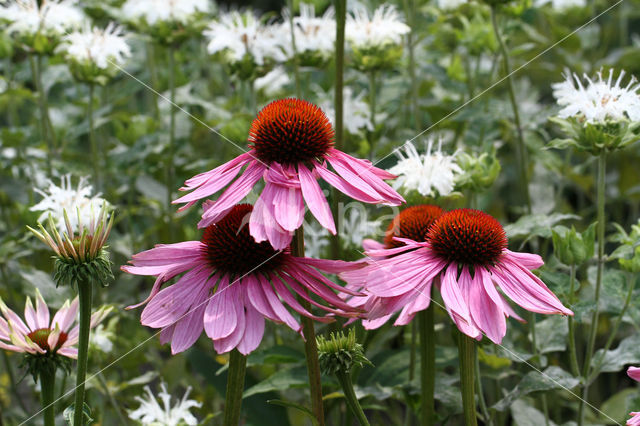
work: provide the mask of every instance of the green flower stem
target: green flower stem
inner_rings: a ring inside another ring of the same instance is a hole
[[[580,370],[577,358],[576,342],[575,335],[575,322],[573,316],[568,316],[568,330],[569,350],[570,366],[572,374],[576,377],[580,375]],[[570,264],[570,282],[569,299],[570,305],[574,303],[575,292],[576,270],[575,264]]]
[[[503,66],[507,79],[509,96],[513,111],[517,137],[516,151],[517,165],[520,175],[519,179],[522,187],[521,189],[526,202],[527,212],[531,215],[531,202],[528,185],[528,165],[526,155],[526,147],[517,103],[515,95],[515,91],[508,50],[505,43],[500,34],[499,27],[497,21],[497,14],[495,5],[491,5],[491,15],[492,23],[495,35],[498,42],[503,61]]]
[[[312,411],[315,416],[319,426],[325,426],[322,393],[321,375],[318,357],[318,351],[313,320],[305,316],[301,316],[305,341],[305,352],[310,389]],[[295,232],[291,246],[292,255],[298,257],[304,257],[304,231],[301,226]],[[307,311],[311,312],[311,304],[307,301],[300,298],[300,303]]]
[[[418,84],[415,69],[415,49],[414,43],[415,21],[415,0],[404,0],[405,15],[407,19],[407,23],[411,30],[407,35],[407,47],[409,60],[408,65],[408,69],[410,81],[410,91],[409,95],[411,108],[413,117],[413,126],[417,131],[420,127],[420,117],[418,103]]]
[[[169,66],[169,70],[170,112],[170,120],[169,137],[168,154],[166,158],[166,188],[167,192],[166,211],[166,215],[167,227],[169,235],[169,239],[173,241],[173,225],[172,190],[175,178],[174,162],[175,152],[175,116],[176,112],[175,103],[175,47],[172,43],[168,48]]]
[[[597,270],[594,301],[595,307],[591,320],[591,327],[584,359],[583,372],[583,377],[586,379],[589,373],[596,340],[599,316],[599,303],[604,265],[605,227],[605,185],[606,163],[606,151],[602,150],[598,158],[597,187],[597,221],[596,234],[598,250],[597,257]],[[579,426],[583,424],[585,402],[588,396],[589,383],[585,383],[582,394],[582,398],[579,405],[578,422]]]
[[[100,164],[99,147],[98,147],[95,135],[93,111],[94,86],[93,82],[88,84],[89,91],[87,108],[87,112],[89,125],[89,136],[91,153],[92,159],[94,183],[99,190],[102,190],[102,186],[100,170],[101,170]]]
[[[370,425],[360,405],[356,395],[354,391],[352,382],[350,374],[346,372],[342,371],[337,371],[336,375],[342,387],[345,397],[347,404],[352,412],[356,416],[361,426],[368,426]]]
[[[415,377],[415,361],[416,355],[417,337],[418,333],[417,328],[417,321],[412,321],[411,324],[410,334],[411,334],[410,348],[409,371],[409,384],[411,384]],[[404,426],[409,426],[412,415],[412,410],[408,409],[405,412]],[[407,406],[409,408],[410,400],[410,396],[408,390],[405,394]]]
[[[346,9],[346,0],[334,0],[335,6],[336,31],[335,76],[334,108],[335,110],[335,148],[339,150],[347,150],[344,139],[344,118],[343,99],[344,77],[345,39]],[[340,258],[340,226],[337,222],[336,234],[331,236],[330,241],[331,252],[332,258],[336,259]],[[331,208],[333,216],[337,221],[339,220],[339,212],[341,193],[334,188],[331,188]]]
[[[296,96],[298,99],[302,99],[301,84],[300,73],[299,68],[297,51],[293,17],[294,13],[294,4],[293,0],[287,0],[287,6],[289,10],[289,15],[288,19],[290,27],[290,33],[292,46],[293,56],[292,61],[294,76]]]
[[[476,341],[461,332],[459,332],[458,341],[461,388],[465,426],[477,426],[477,422],[475,404],[475,373]]]
[[[480,407],[483,417],[484,417],[484,421],[487,426],[493,426],[493,419],[492,419],[488,409],[484,395],[482,381],[480,372],[480,368],[479,357],[475,355],[475,363],[476,385]]]
[[[627,280],[629,283],[628,291],[626,297],[623,307],[614,324],[611,330],[611,332],[602,352],[595,363],[591,373],[586,382],[586,383],[590,384],[595,380],[604,361],[605,354],[610,348],[614,341],[623,318],[629,306],[635,286],[635,276],[627,272]]]
[[[29,55],[30,65],[34,82],[38,95],[38,104],[40,111],[40,118],[39,122],[40,128],[40,135],[47,145],[47,154],[46,158],[47,164],[47,173],[50,178],[52,175],[52,158],[54,154],[54,145],[52,137],[49,133],[47,125],[48,117],[48,109],[43,86],[41,79],[41,60],[39,55],[35,61],[33,55]]]
[[[151,91],[147,91],[154,115],[154,118],[159,119],[160,115],[159,110],[158,100],[158,96],[156,91],[158,87],[158,82],[157,69],[155,59],[155,46],[152,41],[145,44],[146,60],[146,65],[149,71],[151,85],[155,90]]]
[[[74,412],[74,426],[84,426],[84,404],[85,384],[88,356],[88,351],[90,327],[91,315],[92,293],[92,283],[88,281],[80,281],[78,285],[80,318],[79,316],[79,338],[76,377]]]
[[[44,421],[44,426],[55,426],[55,407],[54,400],[55,378],[56,368],[48,366],[41,369],[39,376],[40,377],[41,391],[41,399]]]
[[[434,409],[435,369],[435,344],[434,321],[434,310],[432,303],[428,308],[418,313],[418,317],[420,333],[421,376],[421,426],[430,426],[434,425],[435,414]]]
[[[376,75],[375,71],[371,71],[368,75],[369,81],[369,103],[371,119],[373,130],[370,134],[369,140],[370,148],[370,159],[373,161],[375,157],[376,139],[376,121],[375,117],[376,113],[376,104],[377,86]]]
[[[237,349],[233,349],[230,353],[225,402],[224,421],[224,426],[235,426],[239,425],[241,412],[242,398],[244,388],[246,365],[246,361],[247,357],[241,354]]]

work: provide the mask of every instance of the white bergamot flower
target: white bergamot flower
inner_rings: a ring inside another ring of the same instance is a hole
[[[462,5],[463,4],[467,3],[467,0],[437,0],[437,7],[443,10],[451,10],[456,9]]]
[[[368,11],[362,6],[357,7],[347,17],[345,32],[346,37],[353,47],[360,48],[383,47],[387,45],[400,45],[402,42],[402,36],[411,30],[401,19],[399,14],[393,5],[382,5],[376,9],[370,18]]]
[[[334,15],[334,9],[329,7],[321,17],[315,15],[315,9],[314,5],[305,3],[300,3],[300,15],[293,17],[294,33],[295,37],[296,51],[298,55],[312,54],[316,53],[320,55],[321,59],[328,60],[332,55],[334,51],[336,29]],[[281,30],[282,45],[288,58],[293,58],[293,50],[291,42],[291,27],[289,21],[289,12],[286,8],[283,13],[284,17],[284,22],[281,26]]]
[[[64,211],[66,211],[73,230],[77,230],[80,223],[85,225],[95,222],[95,217],[98,215],[106,201],[97,195],[92,196],[92,186],[88,184],[85,178],[80,178],[77,188],[73,188],[71,181],[71,175],[68,174],[61,177],[61,186],[58,186],[49,180],[49,186],[43,191],[37,188],[34,190],[44,197],[40,202],[30,208],[31,211],[42,211],[38,221],[43,222],[51,215],[54,222],[58,230],[63,233],[66,229]]]
[[[62,35],[69,29],[80,27],[85,18],[80,8],[76,7],[76,0],[43,0],[39,5],[37,0],[14,0],[5,2],[0,7],[0,20],[5,20],[9,22],[9,26],[6,28],[9,33],[16,33],[20,35],[28,35],[32,36],[38,33],[43,33],[46,35]]]
[[[144,20],[148,25],[153,26],[162,22],[188,24],[197,13],[207,13],[210,9],[210,4],[209,0],[127,0],[122,7],[122,13],[126,19],[133,21],[140,20]]]
[[[161,391],[158,395],[162,401],[162,407],[149,387],[145,385],[144,389],[147,395],[147,399],[137,396],[134,398],[141,404],[139,408],[129,413],[130,419],[139,421],[142,425],[165,426],[177,426],[183,424],[191,426],[198,423],[197,419],[190,413],[190,409],[194,407],[201,407],[202,403],[198,401],[187,399],[192,387],[188,387],[181,401],[180,399],[175,406],[171,407],[171,396],[167,391],[165,383],[161,383]]]
[[[65,53],[68,59],[81,63],[91,63],[101,69],[106,69],[111,65],[115,65],[119,66],[123,65],[125,58],[131,56],[131,50],[122,33],[122,28],[116,25],[112,21],[104,30],[99,28],[86,26],[80,31],[75,31],[65,36],[61,48]]]
[[[597,75],[597,79],[593,80],[585,74],[584,81],[576,74],[565,74],[566,80],[552,85],[554,95],[559,105],[563,107],[557,115],[561,118],[568,118],[573,117],[590,124],[603,124],[609,121],[629,121],[636,122],[640,121],[640,85],[633,75],[625,87],[621,85],[625,72],[621,70],[614,84],[613,81],[613,70],[610,70],[608,78],[604,81],[601,70]]]
[[[441,150],[441,140],[439,141],[437,151],[432,153],[433,139],[429,139],[426,154],[419,154],[412,142],[407,142],[404,147],[404,155],[398,150],[399,162],[387,171],[398,176],[394,183],[395,188],[404,188],[408,190],[415,190],[424,196],[446,196],[452,193],[455,187],[455,177],[463,171],[455,161],[456,154],[450,155],[443,154]]]
[[[345,87],[343,93],[343,101],[344,117],[348,117],[344,122],[345,129],[349,134],[356,135],[360,131],[365,129],[370,131],[374,130],[371,118],[371,111],[369,106],[363,99],[365,92],[362,92],[354,97],[351,88]],[[331,122],[335,124],[335,116],[334,101],[328,97],[318,105],[325,113]]]
[[[559,11],[565,11],[568,9],[579,7],[577,8],[582,8],[587,6],[587,0],[537,0],[534,2],[534,6],[539,7],[549,3],[551,3],[552,8]]]

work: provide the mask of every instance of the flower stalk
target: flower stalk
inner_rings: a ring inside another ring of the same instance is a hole
[[[349,373],[341,371],[335,373],[340,383],[344,393],[347,404],[351,410],[358,420],[359,424],[363,426],[368,426],[370,425],[366,417],[355,393],[352,382],[351,377]]]
[[[168,48],[169,66],[169,80],[170,102],[169,108],[170,110],[170,117],[169,140],[166,170],[166,188],[167,192],[166,211],[166,215],[167,227],[169,235],[169,239],[173,239],[172,191],[175,171],[174,168],[175,144],[175,115],[176,111],[175,106],[175,48],[172,43]]]
[[[435,344],[434,321],[434,309],[432,303],[428,308],[418,313],[420,333],[421,374],[421,426],[430,426],[434,425],[435,414],[434,409],[435,369]]]
[[[230,353],[228,374],[225,401],[224,426],[235,426],[239,424],[241,412],[242,398],[244,387],[246,367],[246,361],[247,357],[241,354],[237,349],[233,349]]]
[[[92,291],[93,286],[91,282],[86,281],[78,283],[79,305],[79,334],[78,353],[76,373],[76,382],[74,402],[74,426],[82,426],[84,419],[84,409],[85,382],[88,359],[89,336],[91,317]]]
[[[303,315],[301,319],[305,341],[305,353],[310,389],[312,411],[318,423],[318,426],[324,426],[324,418],[321,377],[320,368],[318,358],[318,350],[313,320]],[[304,257],[304,229],[301,227],[295,231],[291,246],[292,255],[298,257]],[[300,303],[306,311],[311,312],[311,304],[300,297]]]
[[[460,375],[464,418],[465,426],[477,426],[477,421],[475,405],[475,359],[477,355],[476,341],[459,331],[458,338]]]
[[[46,368],[42,368],[39,373],[41,389],[41,400],[43,412],[44,424],[46,426],[55,426],[55,407],[54,400],[55,378],[56,368],[53,364]]]
[[[93,111],[94,83],[89,83],[88,85],[89,91],[87,108],[87,112],[89,125],[89,138],[92,157],[94,182],[99,190],[102,188],[100,169],[99,150],[95,135]]]
[[[580,370],[577,358],[576,342],[575,335],[575,322],[573,316],[568,316],[568,330],[569,350],[570,366],[572,374],[576,377],[580,375]],[[570,281],[569,300],[570,304],[574,304],[576,273],[576,264],[570,264]]]

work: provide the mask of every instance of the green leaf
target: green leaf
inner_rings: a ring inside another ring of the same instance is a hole
[[[533,392],[550,390],[555,389],[569,389],[573,388],[579,384],[580,380],[574,377],[568,372],[556,366],[551,366],[542,372],[534,371],[527,373],[514,389],[502,399],[491,407],[499,411],[503,411],[508,408],[518,399]]]
[[[253,352],[247,357],[247,368],[255,366],[270,364],[289,364],[303,362],[305,358],[303,352],[287,346],[276,345],[265,349],[261,349]],[[228,370],[228,364],[224,364],[215,374],[219,375]]]
[[[619,372],[627,365],[640,363],[640,335],[636,334],[622,340],[616,349],[604,352],[603,349],[598,350],[593,357],[594,360],[599,360],[601,356],[604,356],[600,370],[600,372]]]
[[[515,426],[537,426],[546,424],[544,414],[534,407],[530,405],[523,399],[517,399],[511,406],[511,412]],[[554,426],[557,424],[549,420],[549,426]]]
[[[316,418],[312,411],[308,408],[300,404],[294,402],[283,400],[274,399],[272,400],[267,400],[267,403],[280,406],[293,408],[300,411],[309,417],[312,421],[315,426],[318,423]]]
[[[635,397],[638,391],[634,388],[628,388],[616,393],[604,402],[600,408],[600,410],[619,424],[624,424],[628,418],[628,414],[632,409],[635,411],[640,407],[630,407],[628,402],[631,398]],[[609,424],[613,424],[612,420],[601,414],[601,421],[605,422]]]
[[[562,221],[572,219],[580,219],[578,215],[570,214],[555,213],[553,214],[541,214],[527,215],[523,216],[514,223],[503,227],[509,239],[524,239],[523,244],[531,238],[537,236],[544,238],[551,238],[551,227]]]
[[[256,394],[274,391],[282,391],[294,388],[303,388],[308,387],[308,380],[306,366],[299,366],[278,371],[264,380],[245,390],[243,397],[244,399]]]
[[[536,344],[540,353],[547,353],[557,351],[564,351],[566,348],[566,344],[568,332],[568,327],[566,318],[563,316],[551,316],[536,324]]]

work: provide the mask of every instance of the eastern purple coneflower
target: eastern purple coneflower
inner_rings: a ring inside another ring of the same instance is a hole
[[[629,420],[628,418],[626,425],[629,426],[640,426],[640,412],[630,412],[629,415],[632,416]],[[640,381],[640,367],[628,367],[627,373],[629,377],[636,381]]]
[[[285,307],[285,304],[300,314],[321,322],[331,322],[334,318],[314,316],[296,300],[296,295],[327,312],[348,316],[356,311],[336,295],[332,290],[345,291],[354,296],[358,294],[331,282],[318,271],[337,273],[344,267],[350,267],[347,262],[320,260],[291,256],[289,249],[277,251],[267,241],[255,242],[246,225],[253,208],[250,204],[234,205],[221,219],[206,228],[200,241],[189,241],[173,244],[161,245],[133,256],[132,266],[122,266],[122,270],[133,274],[157,276],[149,298],[132,308],[146,304],[141,316],[141,323],[149,327],[162,329],[160,337],[162,343],[171,342],[172,353],[179,353],[192,346],[203,330],[213,341],[217,353],[226,353],[235,348],[245,355],[257,348],[264,333],[264,318],[286,325],[298,332],[303,328]],[[161,285],[181,273],[185,273],[175,284],[160,290]],[[320,303],[308,295],[312,292],[327,304]]]
[[[27,298],[24,314],[25,322],[0,299],[0,310],[3,314],[0,318],[0,348],[11,351],[44,356],[59,355],[75,359],[79,350],[74,346],[78,344],[79,326],[75,325],[78,314],[78,300],[77,296],[72,302],[66,301],[51,320],[49,310],[41,294],[36,289],[36,306]],[[101,308],[92,315],[90,325],[91,329],[99,324],[111,310],[111,308]]]
[[[503,294],[523,308],[535,313],[573,315],[536,275],[529,271],[543,265],[542,259],[535,254],[513,252],[507,249],[507,239],[501,224],[491,216],[479,210],[467,209],[458,209],[443,214],[430,226],[422,238],[395,238],[404,246],[366,251],[370,258],[364,268],[342,272],[340,276],[348,282],[351,289],[364,288],[368,294],[377,297],[375,306],[369,306],[369,320],[375,320],[403,309],[396,325],[407,324],[415,314],[429,306],[431,298],[431,287],[435,284],[439,288],[447,311],[461,332],[473,338],[481,339],[483,333],[495,343],[500,343],[506,332],[506,317],[512,316],[519,319],[506,300]]]
[[[249,221],[250,234],[259,242],[269,241],[276,250],[288,248],[295,230],[301,226],[305,211],[305,202],[320,224],[335,235],[336,229],[330,208],[317,180],[321,178],[348,196],[366,203],[396,205],[403,203],[403,198],[382,180],[396,178],[391,174],[375,167],[368,161],[352,157],[334,148],[333,143],[334,131],[328,118],[320,108],[306,101],[291,98],[271,102],[259,112],[249,131],[249,151],[214,169],[187,180],[182,190],[194,190],[173,203],[186,203],[181,210],[193,205],[200,199],[216,193],[233,181],[243,166],[247,165],[245,172],[223,192],[217,200],[207,202],[199,227],[207,227],[216,222],[246,196],[260,179],[264,179],[265,187],[256,203]],[[327,163],[331,165],[336,173],[329,170]]]

